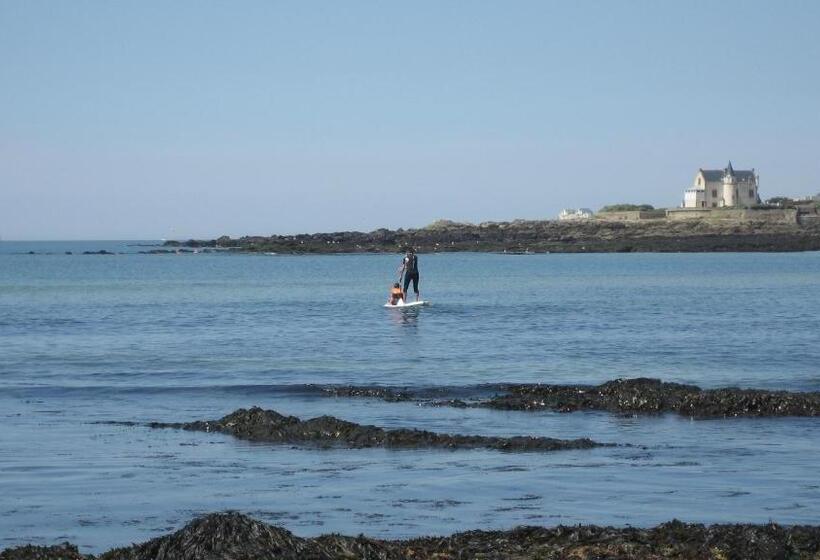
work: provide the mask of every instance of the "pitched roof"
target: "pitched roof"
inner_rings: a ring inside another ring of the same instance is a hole
[[[721,169],[719,170],[710,170],[702,169],[701,171],[706,181],[713,182],[718,181],[722,181],[726,170]],[[755,176],[754,171],[752,170],[733,170],[734,177],[740,182],[753,181]]]

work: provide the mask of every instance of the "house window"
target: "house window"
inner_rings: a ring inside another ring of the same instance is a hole
[[[711,203],[712,208],[716,208],[717,207],[717,203],[716,202],[712,202],[712,205]]]
[[[749,189],[749,198],[754,198],[754,189]]]
[[[700,186],[701,184],[701,180],[702,180],[699,176],[697,180],[697,185]]]
[[[717,197],[717,191],[716,189],[712,189],[712,197]]]

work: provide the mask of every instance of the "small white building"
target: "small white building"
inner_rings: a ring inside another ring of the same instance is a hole
[[[594,213],[591,209],[585,208],[581,208],[579,209],[563,209],[559,214],[558,220],[563,221],[580,220],[593,219]]]
[[[685,191],[683,208],[747,208],[759,204],[760,200],[758,192],[759,177],[755,172],[754,168],[750,170],[734,170],[730,161],[726,169],[720,170],[708,170],[700,169],[693,180],[693,186]]]

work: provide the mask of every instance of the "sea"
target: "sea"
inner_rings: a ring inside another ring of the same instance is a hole
[[[401,254],[305,255],[194,253],[149,255],[153,241],[5,242],[0,242],[0,547],[70,541],[91,554],[172,532],[203,513],[234,509],[307,537],[331,532],[385,538],[444,535],[463,530],[586,524],[650,526],[673,519],[706,523],[820,524],[820,418],[739,418],[696,420],[675,415],[641,416],[591,412],[531,412],[433,407],[424,403],[329,397],[320,389],[328,385],[404,387],[457,397],[499,382],[595,384],[618,378],[651,377],[709,388],[732,386],[820,392],[820,253],[515,255],[462,253],[420,255],[421,295],[431,306],[403,311],[383,307],[401,259]],[[537,453],[467,450],[326,449],[251,443],[220,434],[151,429],[141,424],[219,418],[239,407],[259,406],[304,419],[324,415],[390,428],[406,427],[460,434],[584,437],[624,445],[608,448]],[[84,255],[102,249],[114,255]]]

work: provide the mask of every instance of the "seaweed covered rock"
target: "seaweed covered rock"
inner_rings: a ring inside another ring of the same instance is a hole
[[[475,406],[507,410],[530,410],[549,409],[564,412],[580,410],[598,410],[623,413],[658,413],[671,412],[693,417],[706,418],[730,416],[820,416],[820,393],[814,392],[800,393],[794,392],[731,388],[705,390],[696,386],[665,382],[657,379],[637,378],[610,381],[597,386],[575,385],[513,385],[506,388],[506,393],[478,402]]]
[[[421,538],[399,543],[407,558],[504,558],[513,559],[536,558],[567,558],[586,560],[609,558],[628,559],[714,559],[763,560],[787,558],[814,559],[820,550],[820,527],[796,527],[786,528],[776,525],[717,525],[707,526],[673,521],[650,529],[585,526],[545,528],[535,527],[522,527],[507,531],[475,531],[460,533],[444,538]]]
[[[169,535],[157,538],[142,544],[126,548],[114,549],[102,555],[100,560],[214,560],[289,559],[307,558],[314,548],[310,542],[294,536],[287,530],[269,525],[238,513],[228,512],[208,515],[194,520],[183,528]]]
[[[280,527],[272,526],[236,512],[213,513],[194,520],[179,531],[141,544],[112,550],[102,555],[99,560],[325,560],[366,558],[376,560],[398,560],[399,556],[394,553],[382,542],[362,537],[351,537],[335,535],[326,535],[313,539],[303,539]]]
[[[28,545],[7,549],[0,553],[0,560],[87,560],[94,557],[80,554],[76,546],[66,542],[62,544],[53,546],[38,546]]]
[[[322,392],[326,395],[340,397],[354,397],[377,398],[389,402],[399,402],[412,400],[412,396],[410,392],[406,391],[397,391],[390,388],[374,386],[370,387],[342,386],[336,386],[332,387],[323,387]]]
[[[707,390],[693,385],[667,382],[651,378],[614,379],[599,385],[503,384],[482,385],[472,388],[472,397],[463,396],[470,391],[462,387],[456,390],[461,398],[438,398],[454,396],[453,390],[445,388],[414,390],[406,388],[399,390],[384,387],[352,386],[323,388],[322,394],[344,397],[378,398],[389,402],[406,401],[418,401],[437,406],[445,406],[461,408],[480,407],[504,410],[552,410],[562,412],[597,410],[619,413],[664,413],[671,412],[698,418],[749,416],[759,417],[776,416],[820,416],[820,393],[779,391],[731,387]],[[486,391],[496,391],[494,396],[488,397]]]
[[[441,434],[422,430],[410,429],[387,430],[375,426],[358,424],[329,416],[323,416],[303,421],[293,416],[285,416],[273,411],[254,407],[250,409],[240,409],[218,420],[183,423],[150,423],[151,428],[174,428],[187,430],[226,433],[242,439],[276,443],[291,443],[358,448],[380,447],[395,448],[438,448],[461,449],[484,448],[508,451],[550,451],[566,449],[587,449],[595,447],[613,445],[595,442],[587,438],[566,440],[546,437],[495,437]]]
[[[684,415],[699,417],[732,416],[820,416],[820,393],[799,393],[783,391],[769,391],[750,389],[728,388],[709,390],[688,394],[676,408],[677,412]]]
[[[820,527],[739,524],[710,526],[673,521],[651,528],[620,528],[593,526],[521,527],[506,531],[469,531],[441,537],[430,536],[398,541],[383,541],[360,536],[325,535],[314,538],[299,538],[283,528],[272,526],[235,512],[211,514],[194,520],[178,531],[143,543],[108,551],[100,556],[99,560],[347,560],[356,559],[379,560],[432,560],[485,558],[519,560],[534,558],[588,560],[607,559],[716,559],[737,560],[816,559],[820,554]],[[81,556],[75,547],[67,543],[56,547],[23,546],[0,552],[0,560],[92,560],[94,556]]]

